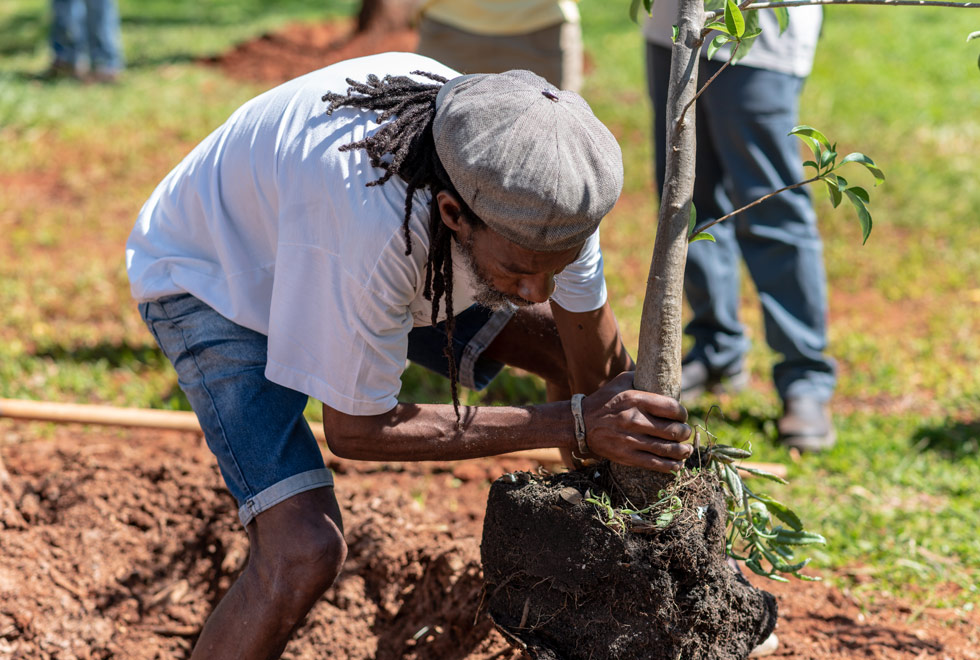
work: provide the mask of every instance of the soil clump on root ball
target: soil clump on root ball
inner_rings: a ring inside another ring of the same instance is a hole
[[[725,552],[726,503],[716,480],[707,472],[675,476],[654,474],[654,492],[661,489],[661,504],[641,516],[612,514],[616,509],[635,508],[617,500],[616,490],[606,464],[544,477],[519,472],[496,479],[490,490],[481,547],[487,608],[498,629],[533,658],[544,660],[678,660],[744,660],[774,629],[778,612],[774,596],[751,585],[728,564]],[[587,501],[601,498],[609,493],[608,507]]]

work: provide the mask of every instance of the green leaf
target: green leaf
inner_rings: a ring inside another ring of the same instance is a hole
[[[724,465],[723,472],[725,482],[728,487],[737,506],[738,504],[742,502],[742,496],[743,492],[741,479],[738,475],[735,469],[728,465]]]
[[[671,39],[672,43],[676,42],[679,35],[679,31],[678,26],[674,25],[672,27],[672,34]]]
[[[749,473],[750,474],[767,479],[774,482],[784,484],[788,484],[788,482],[782,478],[776,475],[766,471],[741,465],[739,469]]]
[[[784,504],[763,494],[753,494],[752,496],[766,504],[769,511],[783,522],[790,526],[794,531],[803,531],[803,525],[797,514]]]
[[[813,162],[813,166],[819,170],[820,169],[818,164],[821,158],[822,148],[818,142],[809,136],[801,135],[796,136],[810,149],[814,156],[816,162],[808,161],[809,162]]]
[[[690,207],[689,214],[689,234],[692,233],[696,225],[697,215],[697,211],[695,205],[692,200]]]
[[[732,458],[747,458],[751,456],[752,452],[744,449],[722,444],[717,444],[712,446],[710,450],[712,454],[720,454]]]
[[[744,561],[747,567],[757,574],[763,576],[768,577],[773,573],[764,569],[759,561],[757,557],[750,557]]]
[[[805,167],[812,167],[819,171],[820,168],[816,162],[811,160],[808,160],[803,163],[804,168]]]
[[[639,10],[642,0],[632,0],[630,6],[629,11],[629,15],[631,19],[634,23],[639,23]]]
[[[715,21],[705,26],[705,30],[714,30],[722,33],[728,35],[730,34],[726,25],[721,21]]]
[[[779,556],[767,549],[761,542],[757,542],[757,545],[765,557],[772,565],[775,570],[785,573],[794,573],[805,567],[810,563],[811,559],[807,558],[800,562],[793,564],[788,564],[782,560]]]
[[[829,141],[819,130],[807,125],[798,125],[789,132],[789,135],[805,136],[811,138],[821,145],[826,150],[833,150]]]
[[[643,0],[644,7],[648,15],[652,15],[652,11],[654,2],[654,0]]]
[[[872,218],[865,205],[865,201],[855,193],[853,187],[844,191],[850,201],[855,208],[862,228],[863,236],[863,240],[862,244],[866,244],[872,228]]]
[[[794,573],[794,576],[803,581],[818,582],[822,581],[822,578],[817,576],[810,576],[802,574],[798,573]]]
[[[706,51],[706,54],[709,60],[716,54],[719,49],[731,41],[731,37],[725,34],[717,36],[710,42]]]
[[[741,11],[733,0],[726,0],[724,16],[726,25],[730,34],[737,37],[742,37],[745,29],[745,21]]]
[[[743,15],[745,19],[745,27],[739,41],[738,47],[732,60],[735,64],[748,55],[757,38],[762,31],[759,25],[759,18],[760,12],[756,11],[750,11]]]
[[[779,25],[779,35],[783,34],[788,27],[790,18],[789,17],[788,9],[784,7],[773,7],[772,10],[776,18]]]
[[[701,231],[689,239],[689,243],[705,240],[712,242],[716,242],[716,239],[711,234],[704,231]]]
[[[868,192],[864,188],[857,186],[851,186],[846,188],[846,190],[852,192],[856,195],[866,204],[870,203],[870,198]]]
[[[832,204],[834,208],[837,208],[841,202],[843,198],[840,181],[843,181],[844,186],[846,187],[846,181],[834,175],[827,175],[829,176],[822,177],[828,188]]]
[[[829,149],[821,152],[820,157],[820,161],[821,167],[825,168],[834,169],[834,160],[836,159],[837,153],[833,149]]]
[[[804,531],[794,531],[777,528],[775,539],[777,543],[785,545],[799,545],[826,544],[826,539],[821,535],[816,533]]]
[[[778,554],[783,557],[791,560],[795,558],[795,554],[792,549],[784,545],[779,544],[775,544],[771,546],[772,550]]]
[[[879,185],[885,181],[885,177],[881,169],[879,169],[871,158],[859,152],[854,152],[846,156],[840,161],[840,166],[850,162],[856,162],[864,165],[873,176],[875,181],[875,186]]]

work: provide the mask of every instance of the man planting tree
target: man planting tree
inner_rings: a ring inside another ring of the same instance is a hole
[[[548,446],[662,472],[676,470],[691,451],[685,410],[673,398],[632,390],[632,365],[606,297],[597,226],[620,195],[623,177],[620,147],[583,100],[526,71],[462,76],[431,59],[399,52],[343,62],[289,82],[250,101],[192,151],[161,183],[144,206],[127,245],[127,267],[142,316],[176,370],[239,509],[252,546],[247,567],[206,623],[192,658],[278,658],[296,626],[339,573],[346,551],[332,477],[302,416],[309,396],[322,401],[329,448],[342,457],[373,460],[453,460]],[[455,383],[483,388],[508,363],[544,377],[550,403],[523,407],[460,407]],[[453,405],[417,405],[396,400],[407,358],[443,373],[453,381]]]

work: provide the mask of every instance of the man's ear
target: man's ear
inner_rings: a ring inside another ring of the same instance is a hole
[[[464,223],[461,203],[453,194],[445,190],[437,192],[436,199],[442,221],[448,228],[458,233]]]

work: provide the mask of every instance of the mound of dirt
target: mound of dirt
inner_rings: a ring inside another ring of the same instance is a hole
[[[355,33],[355,20],[337,20],[321,23],[291,25],[278,32],[266,34],[255,40],[243,43],[225,54],[206,61],[217,66],[228,75],[235,78],[257,82],[279,83],[340,61],[383,52],[414,52],[418,41],[417,33],[411,29],[383,32],[377,30]]]
[[[5,449],[8,472],[0,502],[6,502],[0,521],[0,658],[175,658],[187,655],[207,615],[235,579],[247,559],[247,540],[238,522],[235,503],[226,492],[206,448],[195,434],[147,438],[146,434],[124,441],[21,444]],[[433,658],[462,659],[507,658],[516,655],[479,611],[482,583],[477,539],[485,492],[479,486],[468,488],[446,468],[403,470],[398,466],[378,467],[337,477],[345,482],[339,493],[348,532],[349,556],[342,575],[312,612],[283,657],[321,659],[327,651],[335,658]],[[458,472],[483,483],[496,466],[484,463]]]

